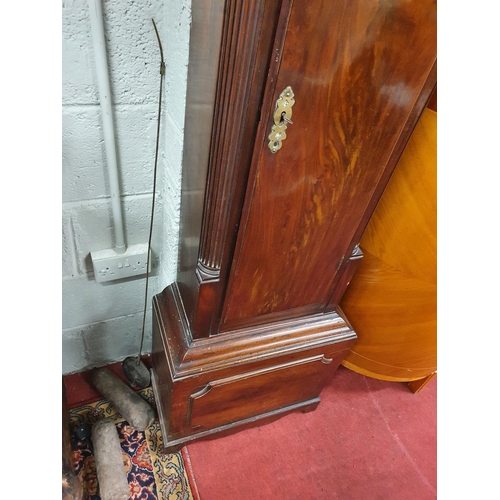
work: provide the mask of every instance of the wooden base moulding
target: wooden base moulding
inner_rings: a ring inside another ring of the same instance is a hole
[[[153,387],[158,407],[166,452],[172,452],[188,442],[252,423],[263,423],[294,410],[311,410],[320,402],[319,395],[330,374],[337,368],[347,351],[355,342],[356,336],[349,324],[336,312],[294,321],[284,321],[202,339],[192,339],[177,287],[175,283],[153,299],[153,347],[152,358],[154,369],[152,373]]]

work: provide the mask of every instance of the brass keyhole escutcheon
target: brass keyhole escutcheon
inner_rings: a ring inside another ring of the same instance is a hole
[[[277,100],[273,117],[274,124],[268,137],[269,141],[268,146],[269,150],[274,154],[282,147],[282,143],[286,138],[286,130],[288,124],[294,124],[291,120],[292,114],[292,108],[295,102],[294,93],[291,87],[287,86],[281,93]]]

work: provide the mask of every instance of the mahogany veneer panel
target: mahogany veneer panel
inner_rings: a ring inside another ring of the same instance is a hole
[[[211,381],[200,391],[190,395],[190,410],[188,416],[188,420],[193,427],[212,428],[241,420],[291,405],[299,401],[309,401],[319,396],[321,380],[330,372],[324,367],[332,362],[332,358],[327,358],[323,353],[318,355],[281,364],[275,364],[266,368]]]
[[[379,181],[410,116],[434,63],[435,41],[435,1],[385,2],[343,0],[323,2],[295,1],[292,8],[274,98],[286,87],[291,86],[294,92],[293,125],[289,125],[283,147],[274,155],[265,146],[260,150],[254,184],[249,192],[244,224],[239,236],[240,248],[231,272],[228,299],[224,319],[224,329],[264,320],[262,316],[287,311],[287,317],[322,312],[326,307],[345,259],[357,242],[356,235],[370,203],[376,195]]]

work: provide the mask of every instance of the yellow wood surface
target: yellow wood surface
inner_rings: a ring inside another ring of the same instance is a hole
[[[422,115],[385,190],[360,242],[364,256],[340,304],[358,336],[358,341],[341,364],[348,368],[368,376],[385,380],[408,381],[424,378],[437,370],[436,340],[437,328],[436,298],[437,250],[437,174],[436,170],[437,130],[437,113],[427,108]]]

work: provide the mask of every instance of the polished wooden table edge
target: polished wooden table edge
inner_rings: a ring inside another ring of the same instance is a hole
[[[380,380],[384,381],[395,382],[400,382],[404,383],[422,380],[433,374],[438,372],[436,370],[428,371],[424,373],[421,371],[418,375],[406,377],[397,377],[385,375],[361,368],[350,362],[344,359],[341,363],[341,365],[348,369],[361,375]]]

